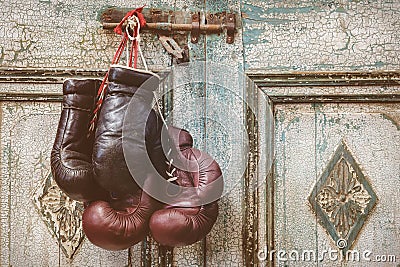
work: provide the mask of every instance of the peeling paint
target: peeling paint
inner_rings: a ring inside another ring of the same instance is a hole
[[[318,12],[322,10],[318,7],[314,6],[306,6],[304,7],[277,7],[267,8],[266,11],[267,14],[282,14],[301,13],[307,13],[315,11]]]
[[[246,53],[246,69],[263,69],[268,71],[313,70],[384,70],[400,68],[399,48],[400,38],[397,30],[400,26],[400,20],[397,19],[400,2],[389,2],[382,0],[369,3],[349,1],[344,4],[335,1],[329,2],[317,2],[309,0],[298,2],[284,2],[251,0],[243,4],[244,34],[244,45]]]

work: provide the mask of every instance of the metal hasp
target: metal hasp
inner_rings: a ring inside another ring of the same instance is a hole
[[[176,58],[178,59],[182,59],[184,56],[184,49],[180,48],[176,41],[170,37],[164,36],[160,36],[159,39],[164,48],[166,49],[168,53],[172,55]]]
[[[212,13],[193,12],[177,11],[154,9],[144,9],[143,13],[147,22],[145,27],[141,28],[145,31],[148,31],[156,33],[160,35],[170,35],[177,32],[191,32],[191,42],[196,43],[198,42],[200,34],[221,34],[225,29],[227,33],[226,42],[230,44],[234,42],[234,35],[236,31],[236,15],[232,13],[223,12],[211,14]],[[115,28],[124,16],[128,9],[107,8],[100,16],[100,20],[102,23],[103,29],[111,29]]]
[[[191,32],[191,42],[193,43],[197,43],[199,38],[200,32],[200,13],[196,13],[192,15],[192,22],[191,27],[192,25]]]
[[[235,15],[231,13],[227,14],[226,28],[227,30],[227,37],[226,41],[228,44],[232,44],[234,42],[235,24]]]

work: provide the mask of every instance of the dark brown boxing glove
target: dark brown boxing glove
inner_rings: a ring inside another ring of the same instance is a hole
[[[67,194],[72,199],[83,202],[102,199],[108,199],[109,193],[99,185],[95,180],[93,175],[92,160],[92,151],[94,140],[93,134],[88,136],[88,129],[94,106],[97,90],[102,80],[92,79],[67,79],[63,85],[63,107],[54,144],[51,153],[51,166],[52,174],[56,182],[63,192]]]
[[[162,126],[162,122],[152,108],[153,92],[158,88],[159,80],[158,76],[149,72],[118,65],[114,65],[109,69],[108,85],[97,124],[93,152],[93,164],[97,182],[107,190],[120,196],[125,195],[131,195],[136,193],[142,189],[133,178],[131,173],[138,176],[145,176],[152,171],[147,161],[149,158],[148,150],[151,151],[155,145],[156,140],[159,140]],[[134,114],[128,114],[128,109],[133,97],[137,99],[134,104]],[[123,140],[129,143],[125,148],[129,148],[130,152],[130,158],[126,159],[124,153],[124,147]],[[123,131],[124,127],[129,128],[129,135],[123,138]],[[136,167],[129,169],[127,165],[127,159],[131,162],[130,166]],[[126,124],[125,117],[127,116],[132,116]],[[145,87],[141,87],[144,83]]]

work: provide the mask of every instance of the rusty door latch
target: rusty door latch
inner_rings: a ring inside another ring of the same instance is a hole
[[[160,35],[168,36],[175,32],[191,32],[191,42],[196,43],[198,42],[200,34],[222,34],[226,29],[226,42],[230,44],[234,43],[234,37],[236,30],[236,15],[233,13],[222,12],[213,14],[207,14],[199,12],[169,11],[157,9],[144,9],[143,13],[147,22],[145,27],[142,30],[156,33]],[[102,13],[100,19],[104,29],[112,29],[116,27],[125,14],[127,10],[109,8]]]
[[[183,49],[177,44],[175,40],[170,37],[164,36],[160,36],[159,39],[161,43],[168,53],[172,55],[176,58],[178,59],[182,59],[184,55],[184,49]]]

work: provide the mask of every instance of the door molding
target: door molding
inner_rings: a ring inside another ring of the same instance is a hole
[[[314,87],[326,87],[328,92],[330,87],[369,87],[373,86],[380,87],[384,89],[400,86],[400,70],[382,71],[317,71],[295,72],[262,72],[262,70],[252,70],[245,73],[275,104],[280,103],[346,102],[356,103],[359,102],[400,102],[400,89],[393,93],[393,90],[382,90],[378,93],[371,92],[357,93],[340,93],[336,92],[328,93],[315,92]],[[65,79],[72,78],[103,78],[107,69],[82,69],[60,68],[0,68],[0,69],[0,83],[30,83],[53,84],[62,84]],[[62,102],[62,93],[30,92],[25,93],[20,92],[6,91],[8,92],[0,92],[0,101],[19,101]],[[287,88],[297,88],[294,90],[284,90]]]
[[[353,71],[312,71],[274,72],[266,72],[262,70],[250,70],[245,72],[247,76],[255,82],[260,88],[272,86],[278,87],[299,86],[359,86],[400,85],[400,70]],[[13,83],[20,82],[62,83],[64,79],[68,78],[85,77],[89,78],[98,77],[103,77],[108,69],[84,69],[62,68],[28,68],[6,67],[0,67],[0,82],[9,82]]]
[[[400,103],[400,70],[386,71],[364,71],[318,72],[314,71],[304,72],[281,72],[277,73],[267,72],[260,70],[252,70],[245,73],[256,85],[261,92],[265,95],[272,112],[272,117],[270,131],[265,134],[271,134],[271,152],[267,160],[272,164],[271,170],[266,177],[262,177],[266,182],[264,190],[266,196],[263,203],[266,213],[265,220],[260,217],[253,218],[254,222],[251,224],[261,226],[261,222],[265,224],[266,230],[264,243],[258,242],[258,250],[252,253],[257,253],[265,247],[270,251],[275,250],[274,217],[274,213],[275,207],[274,202],[275,188],[274,184],[275,174],[275,119],[274,121],[276,105],[280,105],[320,103]],[[265,262],[258,262],[259,266],[275,266],[275,260],[269,260]],[[258,135],[263,134],[259,132]]]
[[[298,71],[288,72],[263,72],[259,70],[252,70],[245,73],[260,87],[264,87],[273,86],[277,87],[300,86],[351,86],[394,85],[400,85],[400,70],[386,71],[306,71],[302,72]]]
[[[304,72],[288,72],[276,73],[256,71],[245,72],[256,84],[271,100],[274,104],[295,103],[318,103],[322,102],[327,103],[353,103],[400,102],[400,90],[396,87],[400,86],[400,70],[394,70],[392,71],[352,71],[347,72],[343,71],[331,72],[324,71],[318,72],[314,71]],[[355,90],[334,90],[337,88],[351,88]]]

